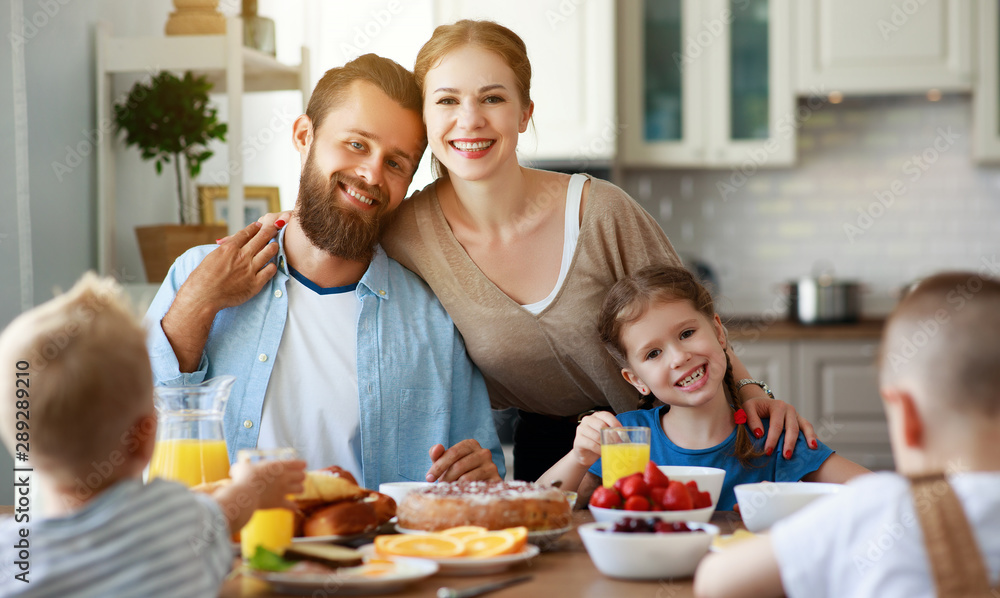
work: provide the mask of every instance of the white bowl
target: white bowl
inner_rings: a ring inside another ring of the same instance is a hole
[[[631,533],[607,531],[614,524],[595,522],[579,526],[578,531],[590,557],[600,572],[610,577],[626,579],[660,579],[691,576],[719,532],[718,527],[703,522],[689,522],[688,527],[700,531],[667,533]]]
[[[398,506],[409,492],[432,485],[432,483],[426,482],[392,482],[379,484],[378,492],[392,497]]]
[[[669,522],[694,521],[708,523],[714,512],[714,507],[675,511],[631,511],[620,509],[614,509],[602,508],[590,505],[589,509],[596,522],[606,522],[613,523],[623,518],[628,517],[646,519],[654,518]]]
[[[818,498],[839,492],[843,488],[841,484],[798,482],[763,482],[750,484],[742,484],[735,486],[734,490],[739,506],[741,517],[748,530],[755,533],[766,530],[777,521],[797,511]]]
[[[682,482],[695,481],[698,485],[700,491],[708,491],[711,498],[713,508],[717,505],[725,478],[726,470],[718,468],[695,466],[657,466],[669,479]]]

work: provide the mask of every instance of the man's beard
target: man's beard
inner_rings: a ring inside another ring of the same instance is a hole
[[[312,244],[334,256],[347,260],[368,263],[373,259],[378,241],[386,223],[385,212],[388,201],[381,190],[337,171],[327,180],[319,173],[311,151],[300,179],[300,187],[295,214],[304,233]],[[341,182],[365,193],[376,200],[375,210],[363,211],[344,204],[338,188]]]

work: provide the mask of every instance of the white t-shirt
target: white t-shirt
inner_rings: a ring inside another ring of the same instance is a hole
[[[853,597],[914,598],[935,596],[935,588],[908,480],[899,474],[883,472],[863,476],[851,481],[840,493],[817,501],[771,528],[771,540],[781,571],[782,582],[789,598]],[[1000,473],[974,472],[949,476],[949,480],[964,509],[990,576],[991,586],[996,587],[1000,578]]]
[[[310,469],[317,469],[338,465],[352,473],[358,481],[362,479],[359,398],[357,382],[357,326],[362,304],[355,292],[356,285],[322,289],[293,269],[287,284],[288,315],[265,395],[257,447],[262,448],[295,447]]]
[[[553,289],[546,298],[532,304],[522,305],[530,312],[537,315],[551,303],[559,292],[564,282],[573,259],[580,233],[580,210],[584,185],[588,180],[586,176],[581,174],[572,174],[569,182],[566,199],[564,221],[564,241],[561,265],[557,281]]]

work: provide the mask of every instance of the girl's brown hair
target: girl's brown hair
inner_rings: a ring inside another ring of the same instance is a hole
[[[438,26],[430,38],[422,47],[418,53],[414,67],[414,75],[422,96],[426,97],[425,81],[427,73],[441,62],[444,57],[451,52],[466,45],[477,46],[500,56],[513,71],[517,85],[517,94],[523,109],[531,104],[530,93],[531,67],[525,44],[521,38],[511,30],[495,22],[484,20],[472,20],[464,19],[451,24]],[[436,176],[447,172],[432,153],[432,167]]]
[[[604,301],[599,315],[598,326],[600,337],[606,348],[621,368],[629,367],[621,336],[625,327],[642,317],[651,305],[679,301],[687,301],[711,322],[715,317],[714,303],[708,290],[698,282],[690,272],[681,267],[666,265],[650,265],[617,282],[609,291]],[[743,466],[753,466],[752,461],[764,454],[754,446],[749,433],[744,425],[738,425],[734,454]],[[732,365],[728,353],[726,353],[727,366],[724,379],[732,412],[742,408],[743,402],[736,388]],[[647,409],[652,407],[654,397],[650,394],[643,397],[638,408]]]

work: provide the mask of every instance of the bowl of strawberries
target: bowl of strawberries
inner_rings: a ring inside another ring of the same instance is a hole
[[[723,469],[703,467],[667,466],[661,467],[650,461],[643,472],[620,478],[611,488],[599,487],[591,496],[589,508],[596,522],[614,522],[626,516],[674,522],[688,521],[708,522],[713,514],[725,474]]]

